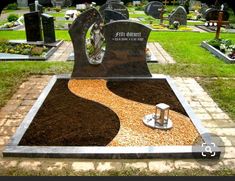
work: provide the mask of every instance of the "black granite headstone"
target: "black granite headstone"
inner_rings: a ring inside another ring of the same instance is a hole
[[[175,11],[170,14],[169,17],[169,24],[171,25],[176,21],[177,21],[181,24],[179,25],[187,25],[187,13],[184,7],[182,6],[178,6]]]
[[[26,33],[26,37],[27,41],[42,41],[42,36],[41,25],[40,16],[39,12],[32,12],[24,14],[25,29]]]
[[[47,14],[43,14],[41,15],[42,19],[43,32],[44,38],[44,42],[47,43],[54,43],[56,40],[54,26],[54,18],[51,16]]]
[[[161,14],[162,8],[164,8],[164,6],[161,2],[157,1],[153,1],[151,2],[146,5],[145,12],[146,15],[149,15],[155,18],[159,19]]]
[[[128,10],[124,5],[116,3],[107,3],[109,4],[104,4],[100,7],[99,11],[103,17],[104,15],[104,10],[112,10],[122,14],[124,16],[128,19],[129,19],[129,14]]]
[[[106,23],[108,23],[112,21],[122,20],[126,20],[127,18],[120,13],[112,10],[104,10],[103,16],[105,24]]]
[[[35,3],[31,3],[33,4],[29,4],[29,6],[30,12],[34,12],[35,10]],[[38,11],[41,15],[43,12],[43,6],[39,4],[37,5],[38,9]]]
[[[125,21],[126,20],[112,22],[107,24],[103,27],[104,35],[106,42],[106,48],[104,56],[101,64],[95,65],[90,64],[87,56],[86,49],[86,35],[88,30],[94,23],[101,22],[101,16],[96,9],[93,8],[81,14],[73,23],[70,28],[69,32],[73,43],[75,55],[75,62],[73,71],[72,76],[73,79],[84,77],[135,77],[133,76],[142,77],[151,77],[146,61],[146,46],[147,42],[151,29],[141,24],[135,22]]]
[[[219,10],[218,10],[214,8],[210,8],[206,10],[204,15],[206,20],[208,21],[213,20],[218,20]],[[223,21],[228,21],[229,17],[229,13],[226,11],[224,11],[223,16]]]

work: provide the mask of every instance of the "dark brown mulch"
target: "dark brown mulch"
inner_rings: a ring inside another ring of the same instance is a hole
[[[155,105],[159,103],[165,103],[169,105],[170,105],[170,109],[180,113],[186,116],[188,116],[184,109],[180,103],[169,85],[166,81],[166,80],[162,79],[158,80],[151,79],[147,80],[133,80],[125,81],[121,80],[115,81],[108,81],[107,84],[108,89],[117,95],[122,97],[128,99],[139,102],[152,105]]]
[[[47,97],[39,111],[23,137],[19,145],[36,146],[107,146],[114,138],[117,135],[120,128],[120,122],[117,114],[109,108],[97,102],[91,101],[88,100],[75,95],[68,90],[68,80],[57,80],[57,81]],[[162,102],[170,105],[171,110],[187,115],[177,98],[166,81],[162,79],[163,80],[120,80],[122,81],[111,80],[107,82],[107,87],[114,93],[124,98],[151,105],[155,105]]]
[[[115,112],[104,106],[98,103],[81,98],[77,96],[70,92],[67,86],[68,84],[68,80],[58,80],[55,84],[42,106],[31,124],[22,139],[19,145],[38,146],[104,146],[108,144],[116,135],[119,131],[120,125],[119,119]]]

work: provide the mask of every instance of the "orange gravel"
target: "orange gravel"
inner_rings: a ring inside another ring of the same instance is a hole
[[[148,127],[144,125],[142,119],[146,114],[150,114],[155,112],[155,107],[151,105],[144,104],[123,98],[111,92],[106,86],[106,80],[69,80],[68,87],[74,94],[83,98],[97,102],[106,106],[113,110],[118,116],[120,121],[120,130],[116,136],[107,146],[160,146],[167,145],[192,145],[199,136],[197,131],[189,118],[181,114],[171,110],[170,113],[170,118],[173,123],[173,128],[170,130],[165,130],[153,129]]]

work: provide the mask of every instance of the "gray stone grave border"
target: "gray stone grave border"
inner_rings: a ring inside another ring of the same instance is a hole
[[[232,59],[223,53],[207,43],[208,42],[204,41],[201,43],[201,46],[210,52],[217,57],[223,60],[227,63],[235,63],[235,59]]]
[[[196,26],[198,28],[207,32],[217,32],[208,28],[204,25],[193,25]],[[235,29],[227,29],[227,31],[225,32],[220,32],[223,33],[229,33],[234,34],[235,33]]]
[[[10,28],[2,28],[4,27],[0,28],[0,31],[14,31],[19,30],[24,28],[24,25],[20,25]]]
[[[57,80],[62,79],[70,80],[70,75],[66,74],[67,75],[56,75],[52,77],[48,84],[44,89],[31,109],[26,116],[14,135],[11,139],[9,144],[4,148],[3,155],[5,157],[42,157],[65,158],[86,158],[115,159],[120,158],[124,159],[129,158],[135,159],[133,158],[201,158],[202,156],[203,148],[200,146],[195,147],[191,146],[149,146],[127,147],[116,147],[94,146],[87,147],[75,146],[19,146],[19,143],[45,100],[48,95],[52,89]],[[195,115],[183,96],[180,93],[177,88],[174,84],[172,79],[168,76],[160,75],[154,75],[153,73],[153,77],[127,77],[121,77],[117,78],[109,77],[89,78],[89,79],[126,80],[151,79],[162,79],[166,80],[176,96],[179,101],[182,105],[203,140],[207,144],[211,144],[211,137],[207,130],[201,125],[201,121]],[[216,146],[212,147],[212,151],[216,153],[216,157],[213,158],[219,158],[221,152],[219,148]],[[86,78],[79,78],[82,79],[88,79]]]
[[[4,53],[0,53],[0,61],[7,61],[24,60],[36,60],[34,61],[41,60],[46,60],[55,53],[58,48],[62,45],[63,41],[64,40],[59,40],[54,43],[51,43],[45,44],[42,42],[28,42],[24,40],[11,40],[8,42],[13,43],[26,43],[34,45],[45,45],[49,47],[50,48],[48,52],[43,56],[32,56],[28,55],[14,54]]]

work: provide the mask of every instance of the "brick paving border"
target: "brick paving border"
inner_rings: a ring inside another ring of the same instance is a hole
[[[210,171],[218,170],[220,167],[224,167],[232,169],[235,169],[235,124],[234,120],[231,120],[227,114],[223,112],[208,94],[201,87],[194,78],[173,77],[174,82],[192,108],[195,113],[201,120],[204,126],[211,132],[219,135],[225,142],[225,154],[223,159],[221,159],[219,163],[213,166],[199,164],[198,162],[192,159],[130,159],[132,160],[124,159],[119,160],[117,159],[113,160],[91,159],[75,159],[31,158],[3,158],[1,153],[0,160],[0,168],[19,168],[29,170],[59,171],[63,169],[71,169],[75,172],[90,171],[95,171],[100,172],[104,171],[130,169],[129,168],[147,171],[168,172],[177,169],[184,169],[203,168]],[[44,75],[44,76],[30,76],[27,81],[22,84],[17,91],[8,102],[0,111],[0,153],[2,151],[17,128],[36,100],[42,90],[47,84],[51,77],[51,76]]]

